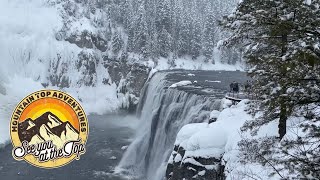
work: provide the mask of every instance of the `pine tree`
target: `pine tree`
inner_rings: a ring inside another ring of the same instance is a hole
[[[137,3],[138,7],[137,14],[137,18],[135,21],[134,27],[133,48],[133,52],[143,55],[144,58],[147,58],[150,54],[150,44],[147,42],[151,40],[150,39],[148,32],[148,26],[146,18],[145,3],[144,1],[140,0]]]
[[[172,24],[170,12],[170,4],[169,0],[162,0],[158,2],[157,13],[156,21],[156,25],[160,30],[161,31],[164,27],[167,31],[171,29],[171,24]]]
[[[210,60],[213,62],[214,62],[213,57],[213,53],[215,45],[214,38],[216,30],[215,28],[214,21],[214,17],[213,15],[209,15],[206,19],[205,24],[203,36],[203,48],[202,52],[206,59],[205,58],[205,62],[209,62]]]
[[[293,2],[289,1],[266,1],[246,0],[239,4],[237,10],[233,15],[228,17],[225,23],[225,27],[233,30],[233,34],[229,39],[229,43],[247,42],[247,50],[245,54],[248,64],[254,67],[249,73],[255,81],[256,92],[263,102],[263,106],[267,107],[264,116],[263,121],[259,122],[258,126],[270,122],[277,118],[280,118],[279,127],[279,134],[280,140],[286,133],[286,120],[292,113],[293,108],[298,102],[297,100],[293,101],[295,97],[293,96],[295,92],[293,86],[300,82],[296,80],[302,78],[298,76],[297,71],[303,70],[302,74],[308,75],[310,73],[314,76],[318,76],[313,72],[305,72],[310,68],[305,68],[306,63],[307,59],[300,59],[301,53],[306,53],[315,58],[319,58],[310,53],[307,49],[298,43],[303,39],[299,36],[309,36],[308,33],[300,34],[304,31],[296,28],[302,28],[300,20],[302,20],[304,15],[300,11],[304,8],[296,9],[303,4],[303,0]],[[313,46],[314,41],[308,46]]]
[[[178,35],[178,55],[181,56],[188,55],[191,51],[191,39],[192,37],[190,29],[191,29],[190,24],[185,20],[181,20],[184,22],[181,22],[180,27],[181,28]]]
[[[199,23],[193,23],[191,30],[191,35],[192,33],[190,44],[191,42],[191,51],[189,52],[192,57],[193,60],[197,58],[200,55],[202,47],[202,41],[201,43],[202,37],[201,24]]]
[[[320,116],[315,110],[320,104],[320,55],[319,46],[320,38],[319,34],[320,16],[320,0],[313,1],[297,0],[293,1],[285,0],[263,1],[265,0],[243,0],[237,7],[236,11],[222,21],[222,25],[231,31],[232,33],[225,45],[245,44],[246,46],[244,54],[248,64],[251,68],[249,72],[254,81],[254,92],[259,99],[257,112],[261,112],[264,114],[253,121],[247,121],[242,130],[253,130],[254,135],[260,127],[272,121],[278,121],[278,139],[282,140],[280,145],[276,143],[276,139],[271,137],[263,138],[258,141],[245,140],[240,143],[240,147],[248,154],[254,154],[254,158],[259,159],[259,162],[265,164],[277,164],[283,167],[275,170],[277,174],[283,178],[282,170],[289,170],[293,172],[298,172],[297,178],[320,177],[319,157],[314,153],[319,153],[319,145],[320,136],[317,130],[319,130]],[[304,119],[303,123],[299,124],[297,128],[305,132],[305,137],[286,137],[288,125],[287,124],[288,119],[297,116]],[[277,158],[271,155],[273,153],[283,154],[283,158]]]
[[[113,37],[112,40],[112,49],[113,53],[117,54],[123,47],[124,42],[123,41],[120,35],[118,34],[120,33],[115,32]]]
[[[165,58],[168,57],[169,53],[171,52],[171,48],[172,40],[171,36],[167,31],[165,28],[166,27],[163,27],[160,33],[158,38],[159,46],[159,50],[160,56],[165,57]]]

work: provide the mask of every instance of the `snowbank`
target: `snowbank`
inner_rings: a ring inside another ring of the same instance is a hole
[[[175,145],[179,145],[183,142],[187,141],[190,138],[196,133],[203,129],[207,128],[208,127],[208,123],[197,123],[193,124],[188,124],[182,127],[178,134],[177,135],[175,143]]]
[[[219,116],[220,115],[220,111],[215,110],[210,113],[210,117],[208,118],[213,119],[217,119]]]
[[[221,112],[213,111],[210,116],[212,118],[217,118],[217,121],[210,124],[202,123],[189,124],[183,127],[179,132],[176,139],[175,146],[185,150],[184,156],[180,157],[175,150],[169,159],[168,163],[171,164],[179,162],[193,164],[199,167],[205,167],[208,171],[211,168],[218,169],[218,164],[204,165],[195,160],[197,159],[222,159],[221,163],[226,162],[225,173],[228,180],[235,179],[246,179],[248,175],[259,174],[259,177],[269,178],[268,176],[271,170],[258,164],[247,164],[245,165],[241,164],[239,157],[240,153],[238,149],[238,142],[245,136],[249,136],[249,134],[241,133],[240,129],[247,120],[251,120],[253,118],[246,111],[248,100],[243,100],[238,104],[232,106],[228,100],[224,99],[222,102],[222,106],[223,110]],[[271,123],[266,126],[262,127],[259,132],[258,137],[269,135],[273,135],[277,132],[271,129],[276,129],[276,123]]]
[[[86,86],[79,88],[69,88],[63,89],[68,93],[69,93],[75,98],[80,101],[80,102],[87,114],[97,114],[101,115],[115,111],[119,108],[120,104],[120,100],[117,97],[116,88],[117,88],[115,84],[110,85],[112,86],[104,85],[103,85],[95,87],[86,87]]]
[[[246,101],[242,101],[237,105],[226,109],[221,112],[213,111],[211,114],[212,117],[218,117],[217,121],[211,124],[204,123],[196,124],[189,124],[183,127],[179,132],[176,139],[175,145],[178,146],[183,147],[186,151],[184,158],[194,157],[209,158],[211,157],[220,158],[225,151],[231,146],[237,143],[240,139],[239,134],[240,128],[246,120],[252,118],[244,111],[246,106]]]

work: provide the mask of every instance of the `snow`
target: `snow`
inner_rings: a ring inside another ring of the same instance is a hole
[[[58,53],[65,57],[69,58],[73,54],[79,53],[81,49],[76,46],[63,41],[56,41],[55,34],[62,26],[62,19],[56,6],[50,6],[43,1],[31,0],[12,0],[8,1],[0,1],[0,60],[1,64],[0,69],[0,117],[1,121],[0,130],[0,147],[9,141],[9,123],[11,115],[17,103],[29,94],[44,88],[40,82],[46,82],[48,70],[49,60],[56,58]],[[118,107],[118,103],[115,93],[115,85],[110,86],[99,86],[98,88],[88,87],[75,87],[63,90],[72,94],[77,100],[82,99],[82,103],[87,113],[97,113],[101,114],[107,111],[111,111]],[[78,77],[75,73],[69,77]],[[59,89],[56,87],[47,87],[51,89]],[[102,74],[104,70],[98,70],[100,74]],[[62,60],[68,63],[68,60]]]
[[[213,111],[211,114],[212,117],[218,117],[216,122],[212,123],[209,125],[205,125],[205,123],[187,125],[180,130],[175,144],[184,147],[186,150],[185,154],[183,158],[183,162],[186,160],[191,163],[193,162],[196,165],[200,163],[189,160],[195,157],[207,158],[214,157],[218,159],[222,157],[226,167],[225,173],[226,171],[227,180],[230,180],[235,178],[240,179],[247,179],[248,174],[257,177],[264,179],[277,179],[277,176],[270,178],[269,174],[273,170],[269,167],[263,167],[261,164],[249,163],[245,165],[241,163],[239,157],[240,153],[238,149],[238,142],[245,137],[251,137],[249,133],[241,133],[240,129],[247,120],[252,120],[253,117],[246,113],[247,104],[248,100],[244,100],[236,105],[231,105],[229,101],[224,99],[222,106],[225,109],[221,112]],[[257,138],[259,137],[272,136],[277,135],[277,122],[272,122],[262,127],[258,132]],[[215,164],[211,168],[217,168]]]
[[[11,114],[16,104],[27,95],[33,92],[44,88],[40,83],[47,83],[50,75],[48,71],[51,62],[61,63],[59,65],[64,63],[68,65],[66,75],[70,81],[70,87],[61,90],[69,93],[81,103],[87,114],[102,114],[114,111],[118,109],[122,103],[123,99],[117,99],[116,84],[106,85],[102,83],[103,79],[108,79],[109,75],[102,63],[96,65],[97,83],[95,87],[79,85],[78,82],[85,78],[81,69],[77,70],[74,66],[77,55],[82,51],[89,54],[94,54],[93,50],[87,49],[84,50],[76,46],[65,41],[57,41],[56,34],[63,26],[63,21],[60,10],[61,10],[59,3],[55,5],[49,5],[46,1],[28,0],[11,0],[9,1],[0,1],[0,60],[1,64],[0,69],[0,117],[1,121],[0,130],[0,145],[9,141],[9,122]],[[84,17],[77,22],[69,25],[76,31],[86,29],[93,32],[92,26]],[[63,71],[63,67],[59,66],[57,70],[56,75]],[[52,86],[47,89],[59,89],[58,87]],[[81,21],[81,28],[76,25]],[[62,57],[58,62],[57,58],[58,56]]]
[[[201,171],[197,174],[200,176],[204,176],[206,172],[205,170]]]
[[[175,164],[176,163],[181,162],[182,158],[183,157],[179,154],[178,153],[174,159]]]
[[[127,146],[123,146],[122,145],[121,150],[125,150],[129,147]]]
[[[223,98],[225,99],[222,99],[221,105],[221,109],[225,109],[228,108],[233,104],[231,100],[227,99]]]
[[[196,157],[209,158],[211,157],[220,158],[226,149],[228,144],[234,144],[237,139],[233,137],[238,134],[240,128],[246,120],[250,119],[250,116],[245,113],[244,110],[246,101],[242,101],[237,105],[223,110],[221,113],[217,111],[213,111],[211,114],[212,117],[218,117],[217,121],[209,125],[207,123],[203,123],[189,124],[183,127],[179,132],[176,139],[175,145],[178,145],[186,150],[185,154],[184,159],[191,157]],[[227,100],[223,102],[229,103]]]
[[[220,111],[214,110],[210,113],[210,119],[217,119],[219,116],[220,115]]]
[[[39,75],[43,75],[47,70],[43,68],[48,58],[46,57],[53,55],[54,47],[58,47],[54,34],[62,25],[61,18],[56,8],[45,5],[43,1],[31,0],[24,0],[20,1],[16,0],[10,1],[0,1],[0,20],[1,24],[0,31],[0,60],[2,63],[0,70],[1,71],[7,74],[12,74],[16,73],[33,78],[38,78]],[[56,56],[55,52],[53,56]]]
[[[113,156],[108,159],[112,160],[116,160],[118,158],[114,156]]]
[[[190,81],[185,80],[183,81],[182,81],[175,83],[170,86],[170,88],[175,88],[179,86],[184,86],[192,84],[192,82]]]
[[[186,150],[184,156],[182,159],[182,163],[189,163],[203,167],[205,166],[193,159],[195,158],[215,158],[219,159],[222,158],[226,162],[226,175],[228,180],[235,179],[247,179],[247,175],[249,174],[256,178],[255,174],[258,174],[261,179],[269,179],[268,173],[272,171],[270,168],[262,166],[258,164],[248,164],[244,165],[240,163],[239,157],[238,142],[245,136],[251,136],[248,134],[239,132],[241,127],[242,127],[246,120],[251,120],[253,117],[246,112],[248,100],[244,100],[236,105],[231,105],[229,100],[223,99],[222,104],[223,109],[221,112],[215,111],[211,112],[211,117],[218,117],[216,122],[210,124],[202,123],[189,124],[182,127],[177,136],[175,145],[182,147]],[[275,122],[262,127],[258,134],[259,137],[275,135],[277,122]],[[206,169],[211,170],[217,168],[217,165],[205,165]],[[172,153],[170,160],[173,156]]]
[[[187,158],[183,160],[183,163],[188,163],[201,167],[202,167],[204,166],[193,158]]]
[[[41,89],[43,89],[42,85],[40,83],[36,82],[30,78],[25,78],[15,75],[14,74],[11,78],[10,83],[6,82],[4,82],[3,86],[6,90],[6,94],[1,94],[0,92],[0,100],[1,104],[0,109],[0,120],[1,118],[0,132],[1,136],[0,137],[0,146],[2,146],[8,143],[9,141],[10,136],[9,132],[9,126],[12,112],[14,111],[16,105],[26,96],[32,93]]]
[[[196,123],[194,124],[188,124],[182,127],[178,134],[177,135],[175,143],[175,145],[180,145],[183,141],[187,140],[194,134],[202,129],[206,128],[207,126],[208,128],[208,124],[206,123]]]
[[[205,82],[211,82],[216,83],[220,83],[222,82],[217,80],[215,81],[205,80]]]
[[[166,62],[169,61],[165,58],[161,57],[158,61],[158,62],[157,66],[149,66],[152,68],[159,69],[157,70],[177,69],[196,70],[218,70],[235,71],[237,70],[244,71],[244,65],[240,63],[233,65],[224,64],[220,62],[219,52],[216,52],[216,56],[215,59],[219,59],[214,63],[216,64],[213,64],[209,62],[208,63],[204,62],[204,61],[203,57],[199,57],[198,59],[194,60],[193,61],[191,57],[186,56],[186,57],[177,58],[175,62],[177,66],[173,67],[169,67],[168,63]]]
[[[106,113],[116,111],[120,105],[121,103],[117,96],[116,90],[117,88],[115,84],[111,84],[113,85],[101,85],[96,87],[92,87],[84,86],[80,88],[65,88],[64,90],[78,100],[79,100],[84,109],[85,109],[86,113],[91,114],[97,114],[102,115]]]

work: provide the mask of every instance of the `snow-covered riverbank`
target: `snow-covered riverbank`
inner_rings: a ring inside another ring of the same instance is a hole
[[[274,121],[267,124],[258,129],[256,133],[252,133],[249,131],[243,131],[243,126],[248,122],[258,118],[261,114],[257,113],[254,117],[248,113],[250,110],[250,100],[244,100],[233,106],[229,100],[223,100],[224,109],[219,113],[213,111],[212,115],[217,116],[217,120],[210,124],[206,123],[198,123],[188,124],[181,128],[178,134],[170,157],[168,163],[166,175],[168,179],[173,180],[186,178],[207,179],[217,179],[226,177],[227,180],[258,179],[272,179],[276,180],[285,177],[295,177],[299,176],[298,172],[285,170],[282,165],[277,164],[273,164],[266,159],[270,156],[284,158],[288,158],[286,154],[278,150],[281,148],[281,144],[298,137],[305,137],[307,132],[301,131],[300,126],[309,122],[304,118],[290,117],[288,121],[287,133],[281,142],[274,142],[273,151],[263,155],[259,154],[263,149],[262,145],[261,147],[247,143],[248,140],[259,142],[261,138],[272,138],[278,136],[278,122]],[[258,162],[257,159],[247,159],[245,158],[258,156],[266,162],[264,165]],[[312,137],[310,140],[311,145],[305,148],[313,148],[318,143],[313,143]],[[315,113],[320,113],[320,108],[314,108]],[[298,153],[297,149],[297,150],[290,153]]]
[[[231,105],[232,103],[228,100],[224,100],[223,103],[224,108],[218,116],[217,121],[210,124],[206,123],[201,123],[189,124],[183,127],[179,132],[176,139],[174,150],[169,158],[167,172],[167,178],[176,179],[187,178],[205,178],[209,179],[214,177],[219,179],[226,176],[227,180],[238,179],[245,179],[249,176],[254,176],[258,175],[263,178],[268,178],[268,174],[272,172],[271,168],[266,167],[256,164],[241,164],[241,153],[239,150],[238,143],[246,136],[251,136],[241,132],[241,128],[247,120],[252,120],[253,117],[246,112],[248,105],[247,106],[248,101],[244,100],[236,105]],[[259,134],[260,136],[271,135],[274,129],[276,129],[276,124],[270,124],[270,126],[263,128]],[[276,180],[279,177],[275,177]]]

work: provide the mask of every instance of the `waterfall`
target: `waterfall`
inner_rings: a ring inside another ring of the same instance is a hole
[[[179,131],[185,124],[201,122],[208,120],[209,115],[212,110],[219,110],[221,101],[212,97],[194,94],[172,88],[168,88],[171,84],[166,79],[167,72],[157,72],[145,86],[138,107],[137,114],[140,118],[141,123],[134,141],[132,143],[124,155],[118,167],[123,172],[124,170],[130,174],[141,175],[144,175],[138,179],[157,180],[163,179],[168,159],[173,148],[176,136]]]

